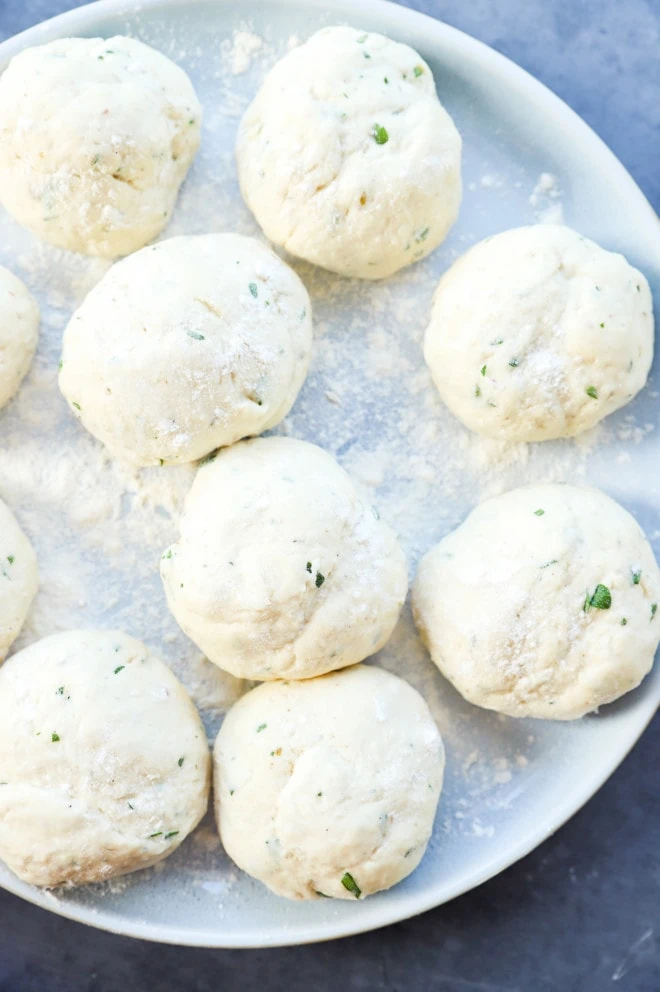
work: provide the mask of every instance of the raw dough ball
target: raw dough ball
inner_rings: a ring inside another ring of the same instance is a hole
[[[0,662],[5,658],[10,647],[20,632],[38,588],[38,572],[36,556],[31,544],[21,529],[16,519],[4,502],[0,499]]]
[[[193,461],[220,447],[273,427],[287,415],[303,383],[311,355],[312,337],[311,308],[307,292],[296,274],[269,249],[254,239],[230,233],[172,238],[149,247],[116,264],[87,297],[70,322],[64,335],[60,388],[75,413],[89,431],[116,454],[140,465]]]
[[[209,753],[202,723],[186,692],[168,667],[137,640],[117,632],[72,631],[49,636],[16,654],[0,668],[0,832],[0,856],[23,881],[40,886],[101,881],[151,865],[171,854],[199,822],[207,808],[210,773]]]
[[[393,531],[378,519],[375,509],[362,501],[347,474],[325,451],[311,444],[283,436],[245,442],[219,453],[215,459],[200,468],[186,501],[180,524],[181,538],[164,553],[160,570],[170,607],[180,626],[212,661],[237,676],[250,679],[307,678],[355,663],[378,651],[391,636],[407,591],[407,570],[403,553]]]
[[[31,364],[37,346],[40,313],[38,305],[23,283],[8,270],[0,265],[0,409],[4,406],[16,393]]]
[[[416,623],[436,665],[469,702],[513,716],[564,720],[581,717],[636,687],[651,668],[660,637],[660,572],[642,529],[628,512],[597,489],[557,484],[527,485],[480,504],[458,529],[448,535],[423,558],[414,584],[413,609]]]
[[[292,899],[313,899],[325,896],[348,899],[360,898],[390,887],[414,871],[422,858],[429,840],[442,785],[445,755],[440,735],[424,700],[409,684],[382,669],[361,665],[305,682],[273,682],[257,687],[236,703],[225,719],[214,748],[214,788],[216,816],[223,845],[236,864],[278,894]]]
[[[42,239],[59,247],[106,257],[129,254],[156,236],[168,223],[180,187],[200,143],[201,108],[188,76],[164,55],[135,39],[119,36],[108,39],[65,38],[27,49],[13,58],[0,80],[0,202],[18,221]]]
[[[652,360],[654,328],[650,290],[646,279],[620,255],[611,253],[566,227],[540,224],[508,231],[480,242],[457,261],[439,281],[423,351],[435,383],[446,405],[465,425],[487,437],[520,441],[540,441],[579,434],[630,401],[645,384]]]
[[[270,240],[298,256],[342,275],[373,279],[385,277],[432,252],[444,239],[457,216],[461,197],[460,162],[461,140],[452,120],[438,100],[431,70],[415,50],[379,35],[344,27],[330,27],[317,32],[303,45],[292,50],[271,70],[241,123],[237,147],[239,178],[244,199]]]

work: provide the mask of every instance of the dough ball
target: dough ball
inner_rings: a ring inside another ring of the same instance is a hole
[[[304,381],[311,354],[312,338],[311,307],[307,293],[296,274],[272,251],[254,239],[232,234],[212,234],[173,238],[151,246],[114,265],[87,297],[71,320],[64,334],[60,389],[85,427],[114,453],[139,465],[191,462],[215,449],[275,426],[287,415]]]
[[[17,391],[30,366],[37,346],[40,317],[38,304],[21,281],[8,270],[0,265],[0,408],[7,404]]]
[[[651,669],[660,637],[660,572],[646,538],[633,516],[599,490],[560,484],[527,485],[481,503],[456,530],[445,537],[423,558],[414,584],[413,609],[416,623],[436,665],[469,702],[513,716],[564,720],[578,718],[634,689]]]
[[[0,79],[0,201],[13,217],[40,238],[58,247],[110,258],[132,252],[154,238],[169,222],[179,189],[200,143],[201,109],[190,80],[182,70],[162,54],[135,39],[119,36],[108,39],[66,38],[27,49],[15,56]]]
[[[424,354],[439,393],[449,408],[466,426],[487,437],[517,441],[541,441],[579,434],[630,401],[645,385],[652,361],[654,328],[651,296],[647,280],[619,254],[611,253],[566,227],[540,224],[504,232],[476,244],[445,273],[436,290],[430,324],[426,331]]]
[[[209,753],[203,725],[188,695],[170,669],[137,640],[118,632],[70,631],[49,636],[14,655],[0,669],[0,823],[0,856],[14,873],[28,883],[44,886],[96,882],[149,866],[170,855],[199,822],[207,808],[210,773]]]
[[[378,513],[361,499],[348,476],[329,454],[312,444],[283,436],[245,442],[219,453],[214,460],[200,468],[186,501],[180,524],[180,538],[161,558],[161,572],[169,604],[180,626],[214,663],[239,677],[250,679],[308,678],[358,662],[379,650],[391,636],[407,591],[407,570],[403,552],[392,530],[378,519]]]
[[[361,665],[315,679],[298,682],[272,682],[257,687],[236,703],[225,719],[214,746],[215,810],[223,846],[238,866],[279,895],[294,899],[336,898],[357,899],[390,887],[409,875],[421,861],[429,840],[442,785],[445,756],[441,738],[425,701],[407,682],[379,668]]]
[[[461,140],[452,120],[438,100],[431,70],[415,50],[376,34],[345,27],[330,27],[317,32],[303,45],[292,50],[271,70],[241,123],[237,146],[238,173],[243,197],[269,239],[299,257],[346,276],[374,279],[385,277],[427,255],[443,241],[457,216],[461,197],[460,163]]]
[[[6,657],[10,647],[20,632],[38,588],[38,571],[36,555],[30,542],[21,529],[16,519],[4,502],[0,498],[0,662]]]

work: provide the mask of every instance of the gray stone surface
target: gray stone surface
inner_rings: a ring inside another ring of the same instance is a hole
[[[208,992],[242,990],[309,992],[375,990],[418,992],[660,992],[660,888],[658,767],[660,721],[656,720],[636,748],[596,797],[550,840],[521,862],[462,898],[413,920],[367,935],[310,947],[263,951],[209,951],[158,946],[102,933],[54,916],[0,891],[0,992]],[[660,204],[660,0],[409,0],[408,5],[431,14],[477,37],[514,59],[553,89],[593,126],[630,170],[657,210]],[[58,0],[0,0],[0,40],[77,3]]]

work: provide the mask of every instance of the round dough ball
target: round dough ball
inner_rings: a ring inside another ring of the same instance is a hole
[[[440,735],[425,701],[407,682],[379,668],[361,665],[305,682],[272,682],[257,687],[236,703],[225,719],[214,747],[214,788],[216,817],[224,848],[237,865],[279,895],[294,899],[336,898],[357,899],[390,887],[409,875],[421,861],[430,837],[443,780],[444,752]]]
[[[138,641],[119,632],[72,631],[49,636],[13,656],[0,669],[0,833],[0,857],[23,881],[42,886],[96,882],[152,865],[171,854],[200,821],[207,808],[210,773],[209,753],[203,725],[186,691],[167,666]]]
[[[62,248],[110,258],[132,252],[154,238],[168,223],[181,185],[200,143],[201,109],[190,80],[182,70],[162,54],[135,39],[119,36],[106,40],[98,38],[65,38],[27,49],[15,56],[0,79],[0,201],[13,217],[43,240]]]
[[[436,665],[470,703],[513,716],[563,720],[578,718],[634,689],[651,669],[660,637],[660,572],[644,533],[631,515],[599,490],[560,484],[527,485],[481,503],[454,532],[450,533],[423,558],[414,584],[413,609],[416,623]]]
[[[646,279],[619,254],[611,253],[566,227],[540,224],[507,231],[476,244],[445,273],[436,290],[430,323],[426,331],[424,355],[439,393],[449,408],[466,426],[487,437],[517,441],[541,441],[579,434],[630,401],[646,383],[652,360],[654,329],[651,294]]]
[[[37,303],[23,283],[7,269],[0,265],[0,408],[6,405],[16,393],[31,364],[37,346],[40,317],[40,311]]]
[[[370,279],[383,278],[431,253],[445,238],[458,213],[461,197],[460,162],[462,142],[453,122],[438,100],[431,70],[415,50],[379,35],[344,27],[330,27],[317,32],[303,45],[292,50],[272,68],[241,122],[237,146],[239,180],[244,199],[269,239],[293,254],[342,275]]]
[[[391,636],[407,591],[407,570],[403,552],[393,531],[379,519],[376,511],[362,500],[348,476],[329,454],[312,444],[283,436],[245,442],[219,453],[215,459],[200,468],[186,501],[180,524],[181,538],[162,555],[161,572],[169,605],[180,626],[215,664],[239,677],[250,679],[307,678],[356,663],[378,651]]]
[[[5,658],[12,643],[18,637],[38,588],[38,571],[36,555],[30,542],[21,529],[16,519],[4,502],[0,498],[0,662]]]
[[[90,293],[71,320],[64,334],[60,389],[85,427],[114,453],[139,465],[190,462],[248,435],[257,434],[276,425],[288,414],[305,379],[312,348],[311,306],[306,290],[295,273],[271,250],[254,239],[233,234],[212,234],[172,238],[151,246],[116,264]]]

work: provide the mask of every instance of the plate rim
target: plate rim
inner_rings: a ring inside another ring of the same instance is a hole
[[[222,935],[211,943],[208,931],[133,920],[125,923],[95,906],[61,903],[47,890],[37,889],[11,877],[8,883],[0,881],[0,888],[34,905],[68,919],[123,936],[173,945],[222,949],[252,949],[303,945],[359,934],[405,920],[443,904],[475,888],[520,860],[551,836],[586,804],[621,764],[646,729],[660,703],[660,675],[657,671],[644,681],[645,695],[635,701],[639,719],[622,737],[611,764],[590,779],[585,787],[579,784],[565,793],[562,803],[558,804],[550,824],[546,821],[511,849],[503,862],[496,858],[452,885],[443,885],[442,879],[427,893],[412,892],[393,905],[365,902],[363,916],[315,924],[313,920],[289,936],[284,929],[266,930],[256,939],[248,930]],[[541,81],[506,56],[468,34],[432,16],[388,0],[362,0],[353,21],[364,14],[385,22],[379,30],[405,29],[409,25],[424,27],[430,46],[449,41],[462,59],[469,59],[525,91],[526,99],[533,98],[546,114],[565,122],[566,129],[581,131],[581,140],[590,144],[601,156],[600,168],[615,186],[624,185],[637,210],[648,217],[648,225],[655,225],[660,246],[660,219],[631,174],[589,124]],[[181,0],[142,0],[137,8],[126,0],[99,0],[61,13],[0,42],[0,74],[13,56],[27,47],[88,31],[103,17],[139,14],[146,10],[181,6]],[[337,14],[343,22],[346,0],[304,0],[306,6]],[[239,0],[186,0],[186,4],[226,6],[239,8]],[[301,0],[267,0],[267,4],[295,8]]]

